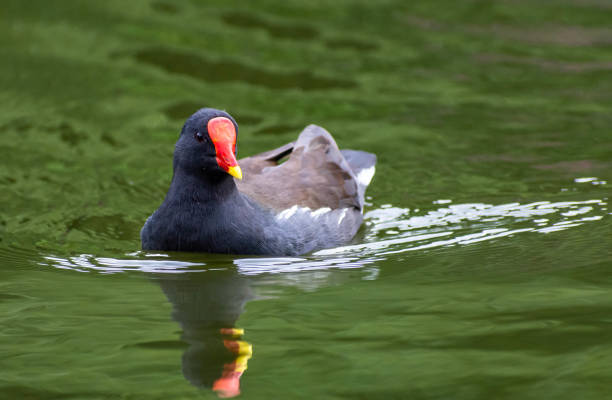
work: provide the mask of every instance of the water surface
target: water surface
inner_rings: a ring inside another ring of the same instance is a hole
[[[0,392],[8,399],[196,399],[241,393],[242,398],[407,398],[422,399],[605,398],[612,389],[612,220],[609,205],[612,164],[612,109],[611,7],[604,1],[556,0],[540,4],[524,1],[442,1],[422,3],[341,1],[318,3],[287,2],[151,1],[88,3],[68,1],[24,2],[1,1],[0,48],[0,261]],[[301,128],[312,122],[326,127],[343,147],[372,151],[378,155],[377,172],[369,192],[365,224],[352,244],[293,258],[140,252],[138,232],[146,217],[160,204],[170,182],[172,148],[184,119],[202,105],[226,109],[239,121],[239,156],[247,156],[293,140]]]

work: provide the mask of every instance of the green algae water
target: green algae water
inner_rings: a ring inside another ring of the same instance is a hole
[[[503,1],[262,1],[0,1],[0,399],[193,399],[240,395],[244,399],[294,398],[365,399],[603,399],[612,391],[612,224],[609,202],[612,191],[612,6],[605,0]],[[377,172],[369,189],[364,226],[351,244],[296,258],[285,258],[141,252],[138,232],[147,216],[161,203],[170,182],[173,146],[185,118],[204,105],[228,110],[240,124],[238,152],[243,157],[288,143],[310,122],[328,128],[341,146],[377,153]]]

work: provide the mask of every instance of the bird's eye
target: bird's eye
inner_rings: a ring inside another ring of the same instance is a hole
[[[205,139],[204,135],[201,132],[197,131],[194,135],[195,139],[199,142],[203,142]]]

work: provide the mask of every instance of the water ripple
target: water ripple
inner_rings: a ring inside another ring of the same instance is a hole
[[[547,234],[565,230],[602,220],[608,215],[606,199],[591,199],[582,201],[562,201],[558,202],[542,201],[523,204],[516,202],[496,205],[480,203],[452,204],[451,200],[435,201],[434,204],[445,206],[419,214],[421,211],[384,205],[365,214],[367,229],[362,243],[321,250],[309,256],[297,257],[237,257],[220,260],[218,255],[199,256],[198,262],[176,260],[173,254],[137,252],[126,254],[126,258],[121,259],[84,254],[66,258],[48,255],[42,264],[75,271],[109,273],[136,271],[151,273],[172,273],[199,272],[213,269],[233,267],[242,275],[279,274],[289,274],[298,272],[361,268],[400,253],[457,245],[471,245],[482,242],[502,239],[509,240],[516,235],[532,233]]]
[[[430,211],[423,215],[411,215],[411,209],[385,206],[366,213],[366,221],[370,224],[366,238],[366,243],[321,250],[314,255],[325,256],[358,252],[362,257],[369,254],[386,255],[458,244],[465,245],[514,235],[525,232],[548,233],[567,229],[600,220],[604,217],[607,203],[602,199],[592,199],[583,201],[569,201],[559,202],[541,201],[524,204],[512,203],[497,205],[474,203],[451,205]],[[444,236],[445,240],[434,240]],[[440,204],[440,200],[433,203]],[[446,200],[441,203],[451,202]]]
[[[376,258],[364,258],[354,257],[348,258],[344,257],[340,258],[317,259],[299,258],[290,258],[278,257],[276,258],[244,258],[234,260],[234,264],[238,267],[238,271],[244,275],[257,275],[263,273],[289,273],[307,271],[326,270],[332,268],[347,269],[360,268],[377,260]]]
[[[75,257],[62,258],[53,256],[46,256],[44,257],[51,266],[61,269],[69,269],[81,272],[85,272],[96,271],[102,273],[112,273],[132,271],[138,271],[152,273],[179,273],[205,271],[202,269],[193,268],[203,266],[206,264],[180,261],[154,259],[150,260],[136,259],[120,259],[105,257],[97,257],[87,254],[83,254]],[[156,254],[156,256],[167,256],[162,254]],[[46,265],[44,262],[40,264]]]

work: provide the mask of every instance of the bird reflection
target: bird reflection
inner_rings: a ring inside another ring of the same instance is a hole
[[[252,355],[252,345],[243,340],[244,330],[235,327],[236,321],[242,312],[247,301],[254,297],[246,279],[231,271],[207,271],[202,273],[184,274],[177,276],[159,276],[158,281],[164,293],[173,306],[172,318],[180,324],[183,331],[182,340],[189,345],[182,357],[182,372],[186,379],[196,387],[213,389],[219,397],[233,397],[240,394],[240,379],[247,367],[247,363]]]

